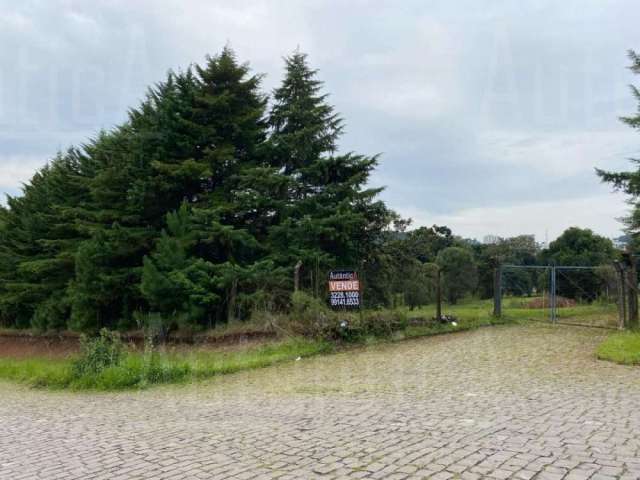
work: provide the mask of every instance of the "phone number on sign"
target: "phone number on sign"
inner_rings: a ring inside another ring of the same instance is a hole
[[[330,297],[330,302],[331,306],[360,306],[360,297],[359,292],[331,292]]]

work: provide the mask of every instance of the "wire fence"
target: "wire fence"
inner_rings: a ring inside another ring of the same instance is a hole
[[[547,321],[557,323],[608,328],[621,328],[624,321],[624,299],[622,295],[621,277],[613,265],[606,265],[593,267],[579,266],[538,266],[504,265],[500,267],[498,286],[500,295],[496,299],[500,314],[516,318]]]

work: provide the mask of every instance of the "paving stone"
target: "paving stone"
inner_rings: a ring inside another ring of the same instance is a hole
[[[640,479],[640,415],[636,406],[640,395],[640,369],[598,361],[593,354],[606,331],[541,325],[500,327],[379,346],[226,376],[186,386],[157,388],[141,392],[105,394],[49,393],[0,382],[0,480],[125,480],[224,479],[228,480],[401,479],[550,479],[577,480]]]

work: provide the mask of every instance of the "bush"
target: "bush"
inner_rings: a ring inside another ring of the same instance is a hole
[[[396,332],[404,330],[408,325],[407,314],[401,309],[356,312],[352,311],[332,311],[320,300],[304,292],[298,291],[292,295],[292,305],[289,322],[289,327],[297,334],[324,340],[351,342],[363,341],[368,337],[392,337]]]
[[[332,313],[326,305],[321,300],[301,291],[293,292],[291,299],[291,306],[289,326],[293,333],[309,337],[324,338],[326,330],[330,327]]]
[[[111,332],[106,329],[102,329],[97,337],[90,338],[83,335],[81,338],[81,354],[79,358],[75,360],[72,366],[72,375],[77,378],[88,375],[95,375],[100,373],[108,368],[117,366],[121,363],[124,353],[124,346],[117,332]]]
[[[367,311],[360,313],[335,313],[335,320],[332,324],[332,328],[327,332],[331,338],[351,342],[356,342],[363,341],[370,337],[385,338],[389,338],[398,332],[403,331],[407,328],[409,323],[406,313],[402,310],[397,309],[395,310],[385,310]]]

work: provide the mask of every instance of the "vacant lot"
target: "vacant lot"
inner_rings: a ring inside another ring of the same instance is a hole
[[[85,479],[271,478],[294,479],[323,478],[532,478],[640,478],[640,369],[595,360],[595,349],[607,332],[573,327],[506,326],[373,347],[359,351],[314,358],[270,368],[245,372],[186,387],[165,387],[137,393],[107,394],[44,393],[5,383],[0,385],[0,478]]]

